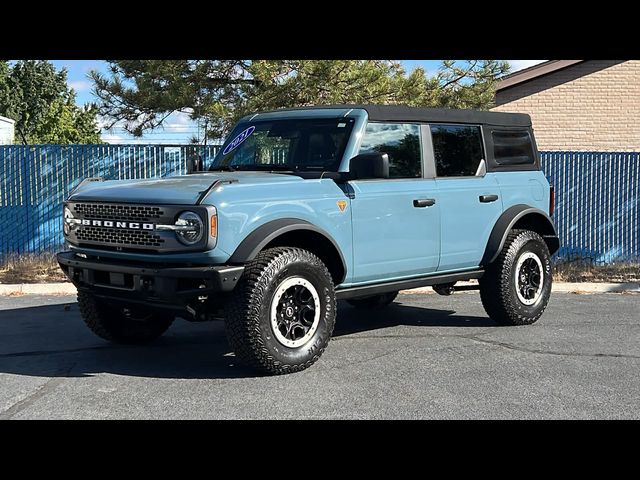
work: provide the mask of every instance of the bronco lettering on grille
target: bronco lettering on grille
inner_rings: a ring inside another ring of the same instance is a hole
[[[151,223],[132,222],[110,221],[106,220],[86,219],[81,219],[81,225],[86,226],[91,226],[113,228],[129,229],[140,230],[155,230],[155,224]]]

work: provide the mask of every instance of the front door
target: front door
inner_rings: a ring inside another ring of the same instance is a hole
[[[354,283],[375,282],[425,274],[437,270],[440,247],[440,222],[439,205],[436,199],[436,180],[423,178],[423,166],[421,132],[420,125],[374,123],[370,122],[366,128],[359,153],[374,152],[388,153],[390,162],[390,178],[351,181],[352,194],[351,209],[353,228]]]

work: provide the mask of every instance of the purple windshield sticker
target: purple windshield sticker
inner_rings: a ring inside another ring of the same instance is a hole
[[[255,126],[251,126],[246,129],[239,134],[225,147],[223,151],[223,155],[226,155],[232,151],[236,148],[248,138],[255,130]]]

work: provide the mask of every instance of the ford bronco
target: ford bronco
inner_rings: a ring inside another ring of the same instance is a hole
[[[553,191],[541,170],[529,115],[522,114],[387,106],[348,105],[289,109],[254,114],[241,119],[206,170],[191,167],[186,175],[155,179],[108,181],[87,178],[71,193],[64,206],[64,236],[70,250],[58,254],[59,265],[77,288],[79,307],[85,323],[99,336],[111,342],[142,343],[162,336],[177,316],[195,322],[223,317],[230,346],[240,360],[266,373],[277,374],[299,371],[317,362],[330,341],[340,298],[357,308],[382,308],[392,303],[400,290],[431,285],[440,295],[477,287],[486,313],[500,325],[524,325],[536,322],[546,308],[551,293],[551,256],[560,246],[552,219]],[[476,285],[456,285],[471,278],[479,280]]]

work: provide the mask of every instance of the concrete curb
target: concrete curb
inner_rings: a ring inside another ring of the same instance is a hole
[[[552,292],[583,294],[606,293],[640,293],[640,283],[636,282],[622,283],[579,283],[559,282],[553,284]],[[58,283],[30,284],[0,284],[0,295],[12,295],[17,296],[29,294],[50,295],[74,295],[78,292],[73,284],[66,282]],[[423,287],[409,290],[404,290],[400,293],[407,294],[434,294],[435,292],[429,287]],[[459,282],[458,285],[473,285],[478,283],[471,280],[470,282]]]
[[[24,284],[0,284],[0,295],[14,295],[16,296],[28,294],[53,295],[75,295],[77,291],[74,285],[68,282],[61,282],[57,283]]]
[[[553,286],[552,291],[574,293],[640,293],[640,283],[636,282],[620,283],[576,283],[564,282]]]

